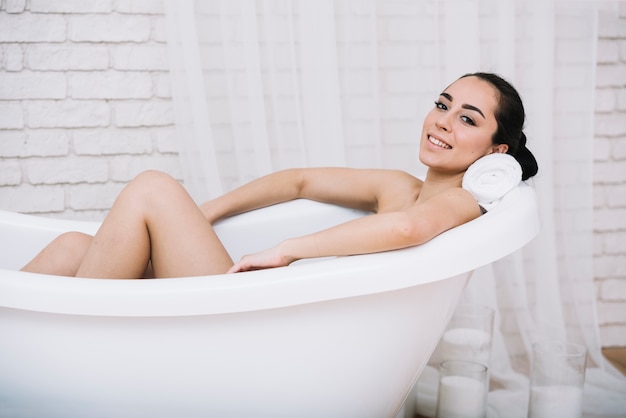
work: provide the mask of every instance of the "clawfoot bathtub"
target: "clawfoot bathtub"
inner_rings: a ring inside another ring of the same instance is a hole
[[[321,259],[275,269],[221,276],[125,281],[69,278],[18,272],[19,268],[61,231],[76,230],[93,233],[99,225],[93,223],[57,220],[0,211],[0,417],[265,417],[394,418],[434,348],[472,271],[520,248],[536,235],[538,224],[534,189],[522,182],[488,213],[469,223],[449,231],[419,247],[370,255]],[[216,226],[233,258],[268,246],[286,237],[317,229],[364,214],[311,201],[294,201],[234,217]]]

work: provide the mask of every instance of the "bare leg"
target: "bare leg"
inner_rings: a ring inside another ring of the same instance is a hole
[[[76,277],[122,278],[137,278],[143,275],[150,262],[155,277],[175,277],[204,275],[224,273],[233,263],[218,237],[195,203],[179,183],[165,174],[153,171],[149,171],[138,176],[121,192],[108,215],[89,246],[76,273]]]
[[[32,260],[27,265],[22,268],[22,271],[63,276],[75,276],[82,260],[93,237],[89,235],[77,232],[69,232],[62,234],[56,238],[49,244]]]

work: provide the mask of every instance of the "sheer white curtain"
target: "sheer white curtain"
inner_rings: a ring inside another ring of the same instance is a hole
[[[175,114],[186,186],[199,202],[269,172],[289,167],[326,165],[397,168],[422,176],[424,170],[416,156],[422,120],[440,91],[465,72],[496,71],[519,89],[526,105],[528,146],[537,157],[541,171],[532,182],[539,193],[542,233],[526,249],[478,272],[463,296],[469,302],[490,305],[498,312],[491,376],[499,387],[525,396],[530,344],[541,337],[556,337],[586,344],[590,354],[586,406],[609,413],[624,409],[625,381],[602,357],[596,318],[592,263],[592,162],[596,29],[598,7],[614,7],[613,3],[569,0],[315,0],[165,0]],[[494,395],[490,414],[498,417],[502,391]]]

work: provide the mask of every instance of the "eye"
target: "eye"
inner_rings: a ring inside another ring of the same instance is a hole
[[[443,103],[439,101],[435,101],[435,107],[441,110],[448,110],[448,107]]]
[[[461,120],[467,124],[472,125],[470,126],[475,126],[475,124],[474,120],[467,116],[461,116]]]

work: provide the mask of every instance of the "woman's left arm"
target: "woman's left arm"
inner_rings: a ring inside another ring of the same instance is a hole
[[[442,193],[422,203],[417,203],[405,210],[384,212],[366,216],[312,234],[286,240],[274,247],[261,252],[245,256],[228,271],[235,272],[282,266],[286,266],[299,259],[330,256],[341,256],[381,252],[418,245],[428,241],[443,232],[478,217],[480,213],[476,200],[466,191],[460,188],[454,188]]]

